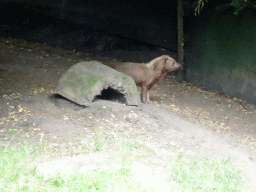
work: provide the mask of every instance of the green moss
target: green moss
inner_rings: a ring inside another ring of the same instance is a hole
[[[98,83],[104,81],[104,78],[93,74],[87,73],[82,72],[84,71],[70,71],[72,72],[68,73],[64,80],[65,82],[65,89],[69,89],[71,91],[78,97],[82,97],[88,92],[92,89],[99,85],[101,85],[101,83]],[[98,88],[101,89],[101,87]]]

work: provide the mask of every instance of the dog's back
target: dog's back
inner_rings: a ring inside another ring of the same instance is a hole
[[[135,81],[138,86],[139,86],[145,81],[145,77],[147,77],[148,69],[147,65],[145,64],[136,63],[130,62],[127,62],[123,63],[118,63],[115,67],[115,69],[132,77]]]

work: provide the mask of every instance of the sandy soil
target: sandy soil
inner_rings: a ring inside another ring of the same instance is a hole
[[[40,44],[8,38],[0,38],[0,144],[13,144],[25,141],[29,141],[35,144],[45,141],[56,155],[61,149],[70,148],[66,154],[70,156],[70,149],[75,155],[84,152],[89,152],[95,142],[104,138],[104,142],[126,139],[147,147],[153,151],[158,160],[164,162],[177,151],[182,152],[189,156],[198,154],[208,157],[217,157],[232,156],[244,172],[245,178],[252,190],[256,188],[256,130],[256,105],[235,98],[231,98],[214,91],[208,91],[184,82],[178,82],[171,73],[164,81],[157,84],[152,91],[153,104],[142,104],[138,107],[128,106],[113,101],[101,100],[95,100],[91,107],[82,107],[68,101],[56,95],[54,89],[61,75],[71,66],[80,60],[97,60],[109,65],[113,59],[128,61],[133,56],[133,58],[151,58],[144,61],[150,61],[153,56],[159,56],[160,52],[150,50],[128,51],[117,50],[109,54],[112,57],[106,57],[107,53],[94,56],[81,52],[63,50]],[[102,154],[95,154],[90,153],[86,158],[91,158],[90,163],[100,159],[104,160]],[[112,154],[114,148],[111,143],[106,151]],[[101,161],[95,164],[101,165]],[[76,169],[81,169],[82,165]],[[171,56],[175,57],[174,52]]]

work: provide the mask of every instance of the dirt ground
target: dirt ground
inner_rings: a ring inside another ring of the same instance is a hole
[[[164,50],[146,50],[128,51],[120,50],[106,54],[92,55],[84,52],[68,51],[40,44],[9,38],[0,38],[0,144],[13,144],[25,141],[29,141],[38,144],[44,140],[56,153],[63,147],[70,147],[76,155],[82,152],[79,147],[83,146],[84,152],[91,147],[95,142],[104,138],[104,142],[115,141],[126,139],[150,148],[162,161],[174,152],[181,151],[189,156],[198,154],[208,157],[215,157],[232,156],[243,170],[247,182],[251,188],[256,190],[256,133],[256,106],[248,102],[226,96],[214,91],[208,91],[185,82],[178,82],[172,73],[154,87],[151,93],[152,104],[142,104],[137,107],[124,105],[115,101],[101,100],[95,100],[91,107],[81,107],[56,95],[54,89],[60,77],[67,69],[78,61],[87,60],[97,60],[109,65],[115,59],[124,61],[145,58],[145,62],[162,54],[166,54]],[[168,53],[172,57],[176,58],[175,53]]]

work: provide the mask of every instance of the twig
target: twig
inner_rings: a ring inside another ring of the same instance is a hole
[[[13,136],[6,146],[4,150],[4,152],[5,152],[10,143],[16,135],[18,132],[17,133],[13,135]]]

